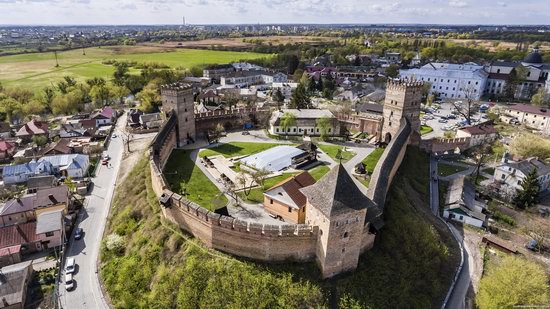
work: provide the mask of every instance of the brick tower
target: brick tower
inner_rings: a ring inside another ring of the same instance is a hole
[[[358,265],[365,225],[365,221],[368,205],[372,203],[360,190],[343,166],[340,163],[315,184],[301,189],[301,192],[307,197],[305,223],[312,226],[319,226],[319,231],[317,241],[316,257],[324,278],[328,278],[343,272],[354,270]]]
[[[167,114],[173,111],[176,115],[178,120],[176,134],[177,132],[178,147],[194,142],[196,137],[195,121],[194,116],[194,102],[192,85],[185,83],[173,83],[175,84],[164,85],[161,87],[162,107],[162,111]]]
[[[420,140],[420,109],[423,87],[423,83],[418,81],[390,80],[387,83],[385,100],[383,110],[383,128],[378,140],[388,143],[399,131],[401,119],[405,118],[409,120],[413,133],[411,137],[411,143],[418,143]]]

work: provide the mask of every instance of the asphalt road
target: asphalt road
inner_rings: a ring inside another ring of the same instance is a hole
[[[111,166],[100,166],[96,175],[92,180],[94,184],[92,192],[86,197],[85,206],[78,217],[76,226],[81,227],[84,231],[83,239],[77,240],[71,235],[66,257],[73,257],[78,265],[73,278],[76,283],[74,291],[66,291],[63,281],[60,285],[60,302],[63,308],[109,308],[100,289],[96,264],[101,244],[102,236],[112,199],[123,152],[123,139],[119,136],[112,139],[106,151],[111,158]],[[119,118],[115,132],[119,133],[126,121],[126,114]]]

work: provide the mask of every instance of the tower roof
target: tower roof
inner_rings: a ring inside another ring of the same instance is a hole
[[[312,206],[318,209],[324,214],[329,217],[341,214],[349,211],[365,209],[372,203],[361,191],[349,174],[340,163],[316,183],[310,186],[301,189],[301,192],[305,195]]]
[[[533,64],[542,64],[543,62],[543,60],[538,50],[536,48],[535,50],[527,55],[526,56],[523,60],[524,63]]]

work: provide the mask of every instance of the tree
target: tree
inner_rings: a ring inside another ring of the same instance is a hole
[[[537,135],[530,133],[523,133],[516,136],[510,143],[510,149],[512,153],[518,156],[525,157],[537,157],[542,160],[547,160],[550,156],[550,141],[547,139]]]
[[[303,83],[299,83],[296,89],[292,95],[290,106],[291,108],[302,109],[306,109],[310,107],[311,101],[306,89]]]
[[[32,142],[38,146],[42,146],[46,145],[48,141],[48,137],[43,135],[34,135],[32,138]]]
[[[115,72],[113,74],[113,83],[118,86],[120,86],[124,85],[129,75],[128,73],[129,69],[129,67],[128,63],[124,62],[118,62],[114,64],[115,68]]]
[[[391,78],[396,78],[399,74],[399,68],[397,65],[393,64],[389,66],[385,69],[385,75]]]
[[[43,113],[45,109],[43,102],[42,102],[37,99],[32,99],[26,104],[22,105],[22,111],[23,115],[27,116],[32,115],[39,115]]]
[[[151,89],[144,89],[136,95],[136,99],[140,102],[140,106],[139,107],[142,111],[147,112],[153,112],[156,108],[158,106],[162,103],[161,102],[159,94],[155,90]]]
[[[240,186],[241,187],[237,189],[242,189],[242,192],[246,195],[244,196],[248,197],[251,191],[252,183],[248,181],[248,178],[245,172],[239,172],[236,177],[236,181]]]
[[[107,86],[99,84],[97,84],[91,87],[89,94],[96,106],[96,107],[100,107],[106,104],[107,101],[109,100],[110,96],[109,88]]]
[[[288,136],[288,132],[290,128],[296,125],[296,117],[293,113],[287,112],[285,113],[284,113],[280,120],[280,125],[283,129],[286,135],[287,134]]]
[[[514,204],[521,209],[525,209],[534,206],[538,201],[540,186],[538,179],[537,170],[535,167],[529,173],[520,183],[521,189],[517,189],[517,194],[514,200]]]
[[[464,117],[468,125],[472,125],[472,117],[475,113],[474,105],[477,100],[477,89],[472,85],[467,85],[463,90],[464,97],[467,102],[457,101],[452,101],[453,106],[458,113]]]
[[[319,129],[320,133],[320,138],[324,141],[326,141],[328,132],[332,127],[332,120],[328,117],[324,116],[326,117],[322,117],[316,120],[316,124]]]
[[[514,68],[511,72],[509,76],[508,81],[505,86],[504,91],[505,96],[511,101],[515,98],[517,93],[517,89],[521,82],[526,78],[527,74],[527,69],[521,65],[517,66],[519,67]]]
[[[489,140],[483,140],[480,145],[476,147],[473,151],[473,155],[476,161],[476,173],[474,181],[477,184],[480,174],[481,170],[481,166],[486,160],[486,158],[493,154],[493,149],[492,145]]]
[[[249,173],[256,184],[260,185],[262,188],[263,190],[265,185],[265,180],[271,173],[270,171],[264,168],[263,168],[259,170],[255,170]]]
[[[6,119],[10,124],[12,122],[14,117],[20,114],[22,107],[20,103],[12,97],[7,96],[3,98],[0,98],[0,112],[6,115]]]
[[[106,82],[104,78],[99,77],[96,77],[86,80],[86,82],[90,87],[97,86],[106,86]]]
[[[118,99],[120,105],[124,104],[124,98],[130,95],[130,90],[125,86],[120,86],[112,85],[109,91],[114,98],[117,99]]]
[[[334,81],[334,80],[330,74],[329,73],[325,79],[323,79],[323,97],[326,99],[332,100],[334,92],[336,89],[336,84]]]
[[[550,301],[550,297],[548,289],[548,278],[545,273],[543,268],[534,262],[515,256],[505,256],[499,264],[489,269],[487,275],[480,280],[479,289],[476,299],[476,304],[479,309],[487,309],[512,308],[519,305],[524,306],[546,304]]]
[[[279,87],[275,92],[273,96],[273,99],[276,103],[277,101],[277,107],[278,111],[280,109],[280,105],[283,103],[285,98],[280,89]]]
[[[42,91],[42,100],[46,108],[50,111],[51,111],[51,106],[53,102],[55,95],[55,90],[51,87],[44,87]]]
[[[545,88],[541,87],[532,97],[531,100],[531,104],[543,107],[548,107],[550,104],[550,94],[546,92]]]

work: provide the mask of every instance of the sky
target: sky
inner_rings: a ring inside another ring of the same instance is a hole
[[[188,24],[243,24],[294,23],[414,23],[455,24],[550,24],[550,0],[0,0],[0,24],[73,24],[181,24],[184,15]]]

